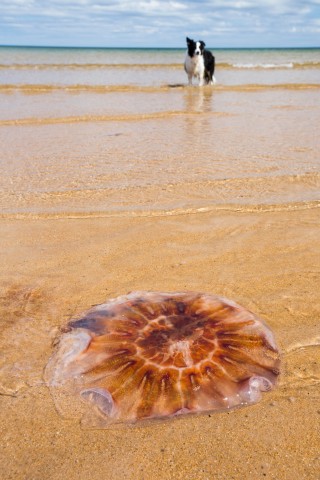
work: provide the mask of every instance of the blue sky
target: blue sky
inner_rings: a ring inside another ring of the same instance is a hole
[[[175,0],[171,1],[143,0],[122,0],[116,1],[94,0],[0,0],[0,45],[83,46],[119,47],[123,46],[140,47],[185,47],[185,36],[204,39],[209,47],[295,47],[320,46],[320,0],[262,0],[258,1],[244,0],[207,0],[193,1]]]

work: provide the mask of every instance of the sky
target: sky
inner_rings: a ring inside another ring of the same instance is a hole
[[[204,40],[208,46],[218,48],[247,47],[301,47],[320,46],[320,0],[203,0],[197,1],[169,0],[121,0],[117,1],[95,0],[0,0],[0,45],[70,46],[117,47],[162,47],[185,48],[185,36]]]

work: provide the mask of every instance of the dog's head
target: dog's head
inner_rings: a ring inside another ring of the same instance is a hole
[[[188,51],[188,55],[191,57],[198,55],[203,55],[204,47],[205,49],[205,43],[202,41],[195,41],[187,37],[186,39]]]

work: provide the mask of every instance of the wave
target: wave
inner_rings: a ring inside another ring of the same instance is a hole
[[[97,210],[88,212],[68,212],[68,211],[53,213],[44,212],[34,213],[27,212],[13,213],[0,213],[0,219],[60,219],[64,218],[73,219],[126,217],[126,218],[145,217],[162,217],[201,214],[222,211],[242,213],[255,213],[278,212],[300,211],[310,209],[316,209],[320,208],[320,202],[316,201],[302,201],[283,204],[255,204],[249,205],[239,204],[211,205],[201,207],[179,208],[152,210],[131,210],[107,212]]]
[[[132,84],[124,85],[104,85],[82,84],[67,85],[49,84],[4,84],[0,86],[0,93],[4,93],[14,91],[18,91],[24,93],[32,93],[34,94],[49,93],[57,91],[62,91],[67,93],[80,92],[107,93],[120,92],[157,92],[164,89],[183,87],[183,85],[151,86],[141,86]]]
[[[0,126],[36,125],[63,124],[93,122],[139,121],[157,119],[189,115],[203,115],[203,113],[194,111],[193,112],[177,111],[167,111],[163,112],[159,112],[138,114],[108,115],[84,115],[78,116],[56,117],[51,117],[43,118],[37,117],[8,120],[0,120]],[[227,113],[219,112],[214,115],[223,116],[228,115]]]
[[[72,93],[90,92],[95,93],[137,92],[151,93],[168,91],[172,89],[181,89],[188,88],[187,84],[171,84],[155,86],[141,86],[132,84],[122,85],[101,85],[85,84],[65,85],[43,84],[4,84],[0,86],[0,93],[11,93],[15,91],[28,94],[37,94],[57,92]],[[320,89],[320,84],[300,83],[281,83],[277,84],[253,84],[231,85],[223,85],[219,84],[213,87],[209,86],[203,88],[213,88],[215,92],[238,91],[252,92],[271,89],[301,90]]]
[[[83,70],[106,69],[114,70],[115,69],[179,69],[183,68],[183,61],[180,63],[121,63],[117,64],[113,63],[106,64],[100,63],[41,63],[37,64],[33,63],[22,63],[0,64],[0,70],[62,70],[66,69],[75,70]],[[320,69],[320,62],[297,62],[275,63],[238,63],[222,62],[216,61],[217,68],[222,69],[304,69]]]
[[[251,69],[275,69],[292,68],[295,66],[294,65],[291,61],[290,63],[278,64],[254,64],[250,63],[248,64],[236,64],[232,65],[236,68]]]
[[[23,183],[23,190],[15,189],[16,195],[12,196],[12,185],[7,185],[1,189],[0,203],[3,207],[0,218],[32,218],[45,217],[50,218],[99,216],[103,217],[136,216],[161,216],[178,215],[225,210],[241,212],[289,211],[320,208],[319,191],[320,172],[298,174],[287,174],[220,178],[208,180],[177,179],[163,183],[154,178],[155,183],[128,186],[124,182],[115,187],[111,185],[88,185],[62,186],[57,189],[40,188],[30,189],[27,179]]]
[[[312,68],[315,69],[320,68],[320,62],[312,62],[300,63],[289,62],[285,63],[236,63],[231,66],[237,69],[270,69],[308,69]],[[227,66],[224,68],[228,68]]]
[[[100,69],[127,69],[131,68],[138,69],[154,69],[169,68],[167,69],[177,68],[181,69],[183,66],[183,62],[179,63],[138,63],[134,64],[128,63],[111,64],[93,63],[60,63],[26,64],[0,64],[0,69],[3,70],[7,69],[12,70],[55,70],[66,69],[77,70],[81,69],[85,70]]]
[[[140,121],[158,119],[167,119],[172,117],[195,116],[202,116],[207,114],[200,111],[178,111],[168,111],[148,113],[134,114],[104,115],[84,115],[60,117],[35,117],[15,119],[0,120],[0,126],[15,126],[38,125],[67,124],[76,123],[103,122]],[[230,116],[231,114],[223,112],[215,112],[207,115],[213,115],[217,117]]]

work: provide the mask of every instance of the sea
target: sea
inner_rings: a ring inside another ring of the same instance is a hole
[[[8,47],[3,45],[0,49],[0,151],[1,180],[0,208],[2,215],[150,215],[202,209],[223,208],[230,205],[243,206],[279,205],[285,203],[313,202],[318,199],[319,173],[319,148],[318,135],[320,96],[320,48],[268,49],[211,49],[216,59],[216,85],[199,88],[196,81],[190,88],[183,68],[186,49]]]

